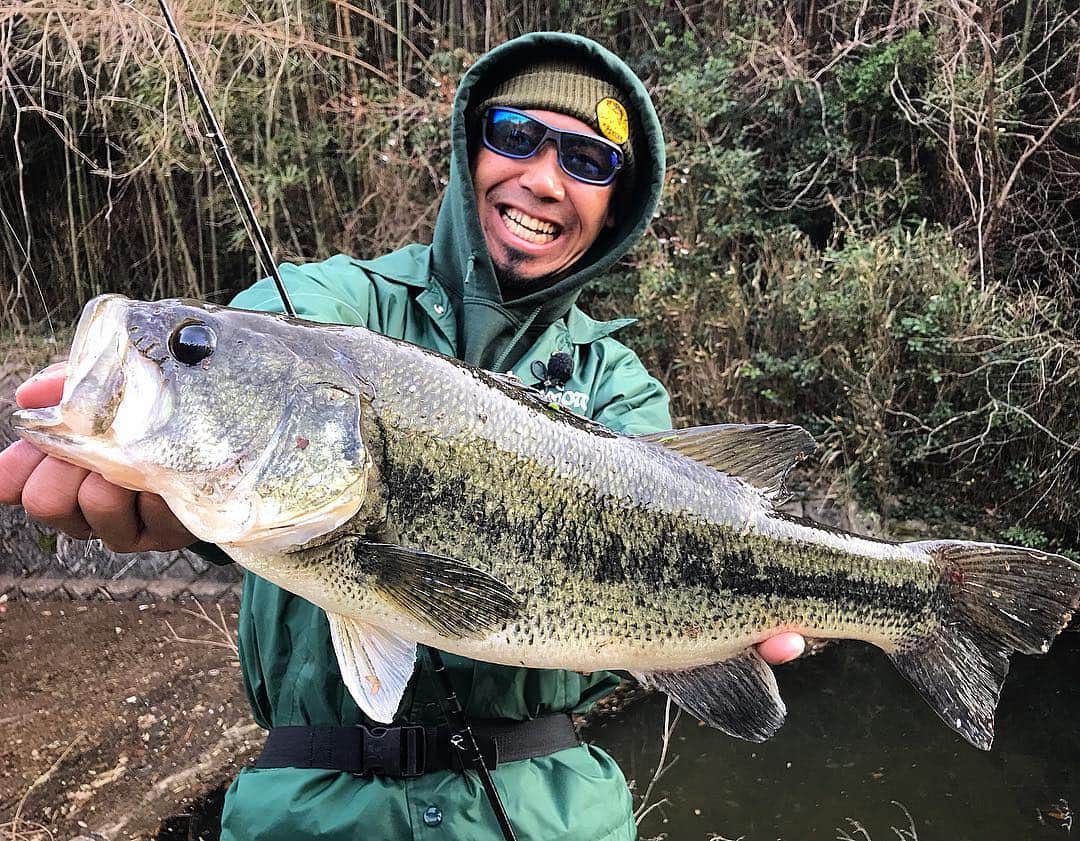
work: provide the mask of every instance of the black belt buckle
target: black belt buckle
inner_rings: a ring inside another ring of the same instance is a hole
[[[426,758],[426,747],[425,730],[424,726],[376,727],[370,728],[362,725],[362,762],[365,775],[375,774],[395,778],[412,778],[421,776],[425,772]]]

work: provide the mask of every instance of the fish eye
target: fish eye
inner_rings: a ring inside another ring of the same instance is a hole
[[[213,330],[207,325],[198,322],[184,324],[174,330],[169,339],[169,350],[173,357],[181,363],[190,366],[194,366],[212,355],[216,346],[216,336]]]

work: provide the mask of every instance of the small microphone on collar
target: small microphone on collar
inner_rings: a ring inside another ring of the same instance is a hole
[[[552,354],[546,364],[539,360],[535,360],[531,366],[532,374],[546,386],[562,387],[568,382],[574,372],[574,364],[573,357],[569,353],[560,351]]]
[[[555,352],[550,357],[547,364],[547,377],[555,386],[563,386],[568,382],[572,375],[574,370],[574,362],[572,357],[569,353],[563,352]]]

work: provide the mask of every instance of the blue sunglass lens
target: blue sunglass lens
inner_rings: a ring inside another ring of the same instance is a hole
[[[525,158],[535,154],[539,147],[550,134],[558,135],[559,161],[563,169],[572,176],[587,183],[606,184],[613,179],[621,160],[620,153],[604,143],[580,134],[550,129],[544,124],[526,115],[496,108],[489,110],[484,128],[485,142],[497,152],[516,158]]]
[[[618,165],[619,159],[618,153],[601,143],[589,141],[586,137],[564,136],[561,161],[564,168],[572,175],[583,180],[593,182],[605,182],[612,177]]]
[[[502,110],[493,110],[489,116],[486,131],[487,140],[496,150],[512,156],[525,157],[534,154],[546,132],[546,127],[525,116]]]

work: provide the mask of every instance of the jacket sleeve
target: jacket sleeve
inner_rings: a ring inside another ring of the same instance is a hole
[[[284,263],[278,268],[288,293],[299,317],[319,322],[367,326],[376,297],[370,275],[351,261],[346,255],[338,255],[323,262],[297,265]],[[231,301],[230,306],[244,309],[283,313],[284,308],[273,279],[264,278],[240,293]]]
[[[650,375],[633,351],[615,340],[604,341],[605,349],[604,370],[595,387],[592,403],[595,408],[593,419],[618,432],[631,435],[669,430],[672,426],[668,393],[660,382]]]

